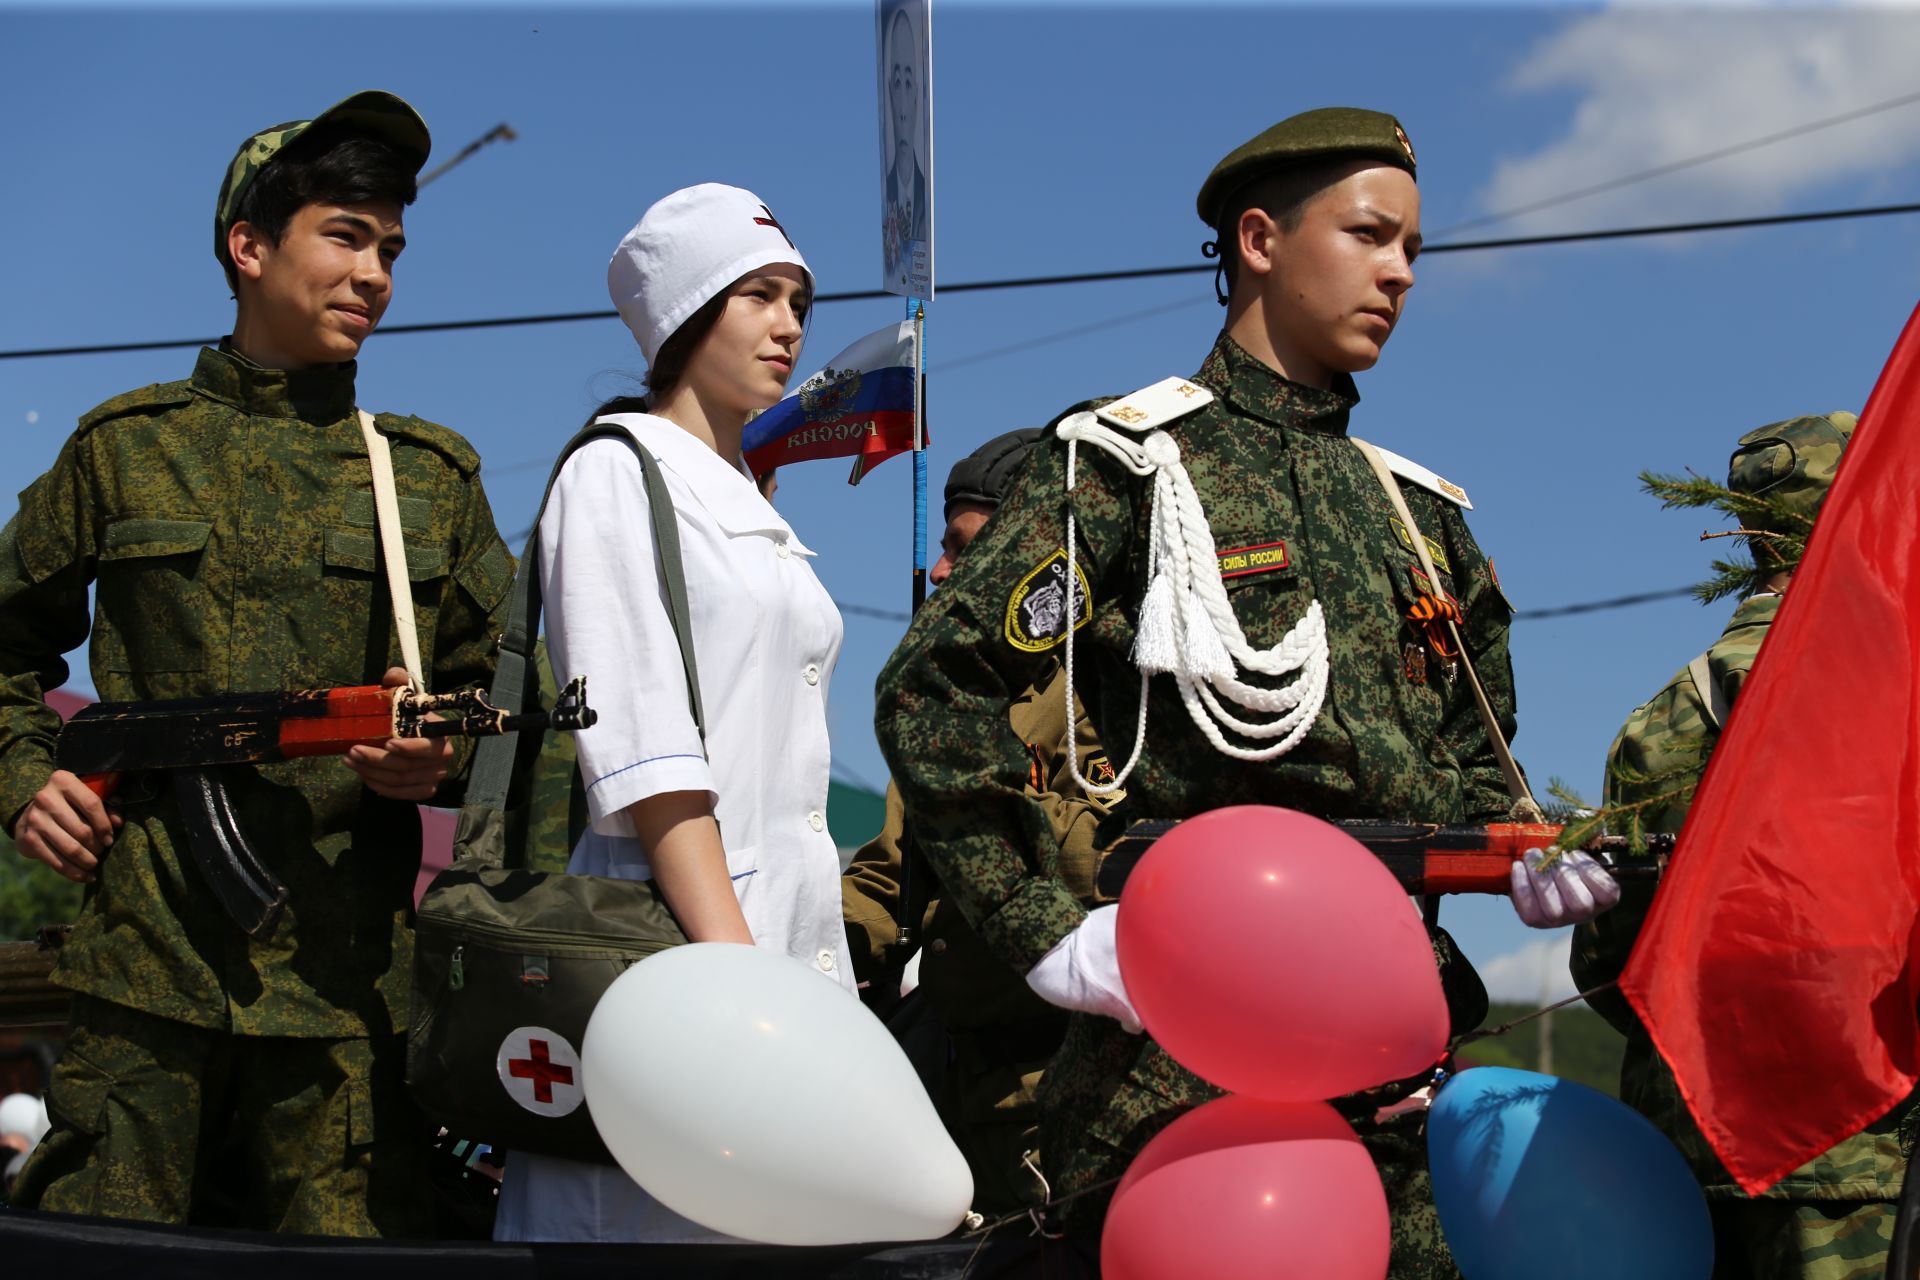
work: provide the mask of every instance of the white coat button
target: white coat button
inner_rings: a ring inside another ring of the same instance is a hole
[[[816,832],[824,831],[826,825],[824,817],[819,811],[809,813],[807,820],[811,829]]]
[[[790,557],[791,553],[789,546],[783,542],[776,545],[776,553],[779,558],[786,559]]]
[[[817,958],[818,967],[825,973],[832,973],[837,965],[832,951],[822,949]]]
[[[820,674],[818,665],[808,664],[803,673],[803,677],[806,683],[811,686],[819,684]]]

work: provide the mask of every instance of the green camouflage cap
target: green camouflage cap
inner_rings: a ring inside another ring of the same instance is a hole
[[[951,519],[955,503],[968,502],[997,507],[1005,500],[1035,445],[1044,433],[1041,428],[1026,428],[1009,432],[993,438],[953,466],[944,491],[945,518]]]
[[[385,141],[415,161],[415,174],[424,165],[432,147],[429,131],[419,114],[404,100],[385,91],[370,90],[356,93],[308,120],[281,123],[255,133],[242,143],[224,176],[216,208],[215,231],[215,256],[227,272],[234,270],[227,249],[227,234],[243,194],[256,176],[278,153],[309,129],[320,124],[343,125]]]
[[[1229,199],[1247,183],[1265,172],[1308,160],[1345,155],[1377,158],[1417,176],[1414,153],[1406,132],[1393,116],[1363,108],[1330,107],[1308,111],[1279,122],[1234,150],[1217,164],[1197,194],[1198,215],[1210,227],[1216,227]]]
[[[1837,412],[1824,415],[1800,417],[1765,426],[1741,436],[1729,464],[1727,487],[1738,493],[1765,497],[1808,521],[1816,516],[1832,484],[1858,418],[1853,413]],[[1750,515],[1742,522],[1748,528],[1779,533],[1804,535],[1804,528],[1780,528],[1785,521]]]

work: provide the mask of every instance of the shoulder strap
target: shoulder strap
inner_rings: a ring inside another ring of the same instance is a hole
[[[540,572],[540,522],[561,468],[576,450],[595,439],[617,436],[633,449],[643,471],[657,553],[667,588],[669,612],[681,655],[693,718],[704,742],[704,718],[694,654],[682,556],[672,502],[655,460],[630,432],[616,424],[595,421],[576,434],[561,451],[552,470],[522,556],[510,598],[505,630],[500,637],[498,660],[491,696],[494,707],[516,711],[525,708],[528,689],[536,684],[528,675],[541,615]],[[467,793],[467,804],[504,809],[516,755],[517,732],[484,738],[477,749]]]
[[[1448,625],[1489,739],[1512,799],[1538,807],[1512,753],[1475,670],[1469,653],[1455,622],[1449,619]],[[1433,563],[1422,532],[1415,521],[1392,472],[1376,447],[1356,437],[1349,437],[1367,460],[1382,484],[1395,511],[1404,524],[1424,572],[1435,590],[1439,590],[1440,579]]]
[[[1717,734],[1722,730],[1729,709],[1729,705],[1723,690],[1710,674],[1710,651],[1697,656],[1686,669],[1702,702],[1703,711],[1712,730]]]
[[[393,617],[405,666],[413,692],[426,693],[398,510],[389,443],[376,428],[373,416],[361,409],[358,418],[369,453],[379,537],[392,605]]]

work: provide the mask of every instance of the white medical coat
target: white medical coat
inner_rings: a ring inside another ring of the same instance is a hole
[[[712,801],[736,894],[757,945],[782,950],[853,992],[838,882],[844,864],[825,823],[830,761],[826,705],[844,629],[838,611],[807,563],[811,556],[744,471],[671,422],[646,414],[615,414],[600,420],[625,427],[657,461],[676,511],[706,728],[704,749],[692,716],[650,522],[643,472],[631,448],[618,438],[593,441],[574,453],[556,481],[539,529],[547,646],[559,682],[584,673],[599,722],[575,739],[592,822],[569,860],[572,874],[650,879],[648,855],[624,809],[642,799],[670,791],[707,791]],[[615,1168],[514,1152],[503,1185],[495,1238],[517,1240],[728,1240],[671,1212]]]

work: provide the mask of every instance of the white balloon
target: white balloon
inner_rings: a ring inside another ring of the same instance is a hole
[[[938,1238],[950,1232],[966,1215],[973,1191],[968,1165],[947,1134],[912,1067],[885,1027],[843,988],[797,960],[760,947],[706,942],[673,947],[635,965],[608,987],[591,1018],[581,1047],[583,1091],[596,1128],[626,1173],[669,1208],[715,1231],[770,1244],[812,1245]]]

